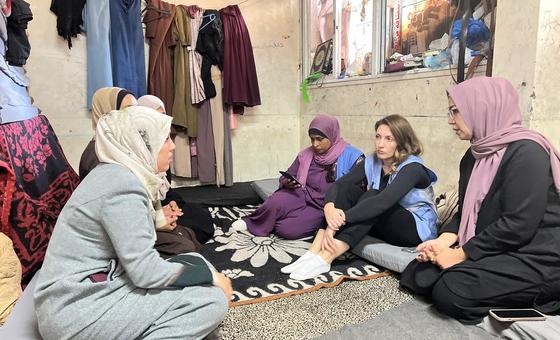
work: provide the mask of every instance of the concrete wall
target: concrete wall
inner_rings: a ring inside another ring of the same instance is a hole
[[[530,120],[530,127],[535,129],[546,135],[560,149],[560,65],[557,59],[560,49],[560,3],[556,0],[540,0],[539,23],[538,28],[535,69],[534,88],[534,94],[532,97],[532,110]]]
[[[278,168],[288,167],[299,148],[298,74],[299,54],[299,4],[297,0],[275,1],[251,0],[240,5],[252,40],[262,101],[262,106],[247,109],[244,116],[239,117],[239,128],[233,132],[234,181],[243,181],[276,176]],[[69,51],[65,41],[56,35],[56,18],[49,10],[50,2],[42,0],[29,0],[34,16],[28,30],[32,51],[26,68],[31,79],[30,93],[34,97],[36,105],[43,109],[57,133],[66,155],[73,167],[77,168],[82,151],[92,135],[89,113],[86,108],[86,59],[85,36],[80,36],[73,40],[74,47]],[[205,8],[221,8],[233,2],[220,0],[174,1],[168,1],[177,4],[197,4]]]
[[[29,78],[31,79],[30,92],[35,101],[35,105],[42,109],[49,119],[58,137],[66,155],[72,166],[77,170],[81,154],[93,134],[90,117],[86,107],[86,57],[85,36],[79,36],[73,40],[73,49],[69,50],[65,41],[56,34],[56,18],[49,10],[50,2],[38,0],[29,1],[34,16],[33,20],[29,23],[28,34],[31,47],[31,53],[26,66]]]

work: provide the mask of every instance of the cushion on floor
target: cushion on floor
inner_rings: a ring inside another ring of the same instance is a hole
[[[395,340],[416,340],[420,339],[441,340],[487,340],[496,339],[494,336],[473,325],[468,326],[462,324],[456,320],[437,312],[433,306],[426,302],[421,300],[414,300],[402,304],[382,313],[375,318],[356,325],[347,325],[340,329],[322,336],[318,340],[374,339]]]
[[[395,272],[402,273],[408,264],[413,260],[414,260],[417,254],[414,252],[409,252],[415,248],[407,248],[391,245],[379,239],[369,236],[365,236],[358,245],[351,250],[351,252],[373,263],[384,267]]]
[[[0,327],[0,339],[27,340],[40,340],[42,339],[39,333],[33,297],[33,293],[38,273],[37,272],[25,289],[5,323],[4,326]]]
[[[271,178],[273,179],[268,179],[258,180],[251,183],[251,186],[253,189],[257,194],[263,201],[265,200],[277,190],[279,185],[279,181],[278,178]]]

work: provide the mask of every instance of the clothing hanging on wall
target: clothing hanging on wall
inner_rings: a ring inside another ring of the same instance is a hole
[[[224,57],[223,80],[223,98],[224,103],[234,106],[234,113],[243,113],[244,107],[251,107],[261,104],[258,82],[251,41],[250,36],[242,15],[237,4],[220,9],[220,13],[223,26],[224,36]]]
[[[191,45],[190,18],[187,13],[187,8],[181,5],[176,8],[172,31],[173,43],[175,44],[174,51],[174,73],[175,91],[173,107],[173,125],[179,126],[185,129],[188,136],[192,137],[196,137],[197,133],[197,116],[196,107],[192,106],[190,87],[191,88],[189,59],[187,48]]]
[[[66,160],[57,138],[46,117],[38,114],[38,109],[32,105],[27,89],[29,82],[22,67],[7,65],[5,42],[16,40],[26,31],[16,31],[0,25],[0,194],[0,231],[12,239],[15,250],[22,264],[23,270],[22,283],[27,283],[42,263],[48,243],[59,213],[79,181],[78,177]],[[15,1],[11,14],[22,29],[32,16],[27,3]],[[15,53],[26,60],[31,46],[23,48],[23,55],[19,52]],[[4,5],[1,15],[0,22],[4,20],[5,13],[9,13]],[[29,43],[26,36],[25,43],[13,45],[19,47]],[[12,48],[12,57],[15,52]]]
[[[224,150],[225,146],[224,141],[224,112],[221,92],[221,72],[217,66],[211,66],[212,86],[219,90],[216,92],[216,96],[210,99],[212,119],[212,129],[214,140],[214,148],[216,164],[216,184],[219,186],[225,184],[224,155]]]
[[[203,10],[196,6],[189,6],[188,10],[190,18],[191,30],[191,40],[189,48],[188,46],[190,67],[191,87],[191,102],[194,104],[201,103],[206,98],[204,90],[204,85],[201,76],[201,72],[202,56],[196,51],[196,47],[198,36],[203,14]]]
[[[9,16],[11,13],[11,6],[12,0],[0,0],[0,8],[5,17]]]
[[[6,13],[4,12],[8,12],[8,8],[6,2],[6,0],[0,0],[0,40],[4,41],[5,43],[7,40],[7,22]],[[11,13],[11,8],[10,11]]]
[[[144,38],[141,20],[141,0],[110,0],[111,45],[113,80],[113,85],[119,87],[126,89],[137,97],[142,96],[146,94],[146,77],[144,47]]]
[[[195,178],[199,178],[198,170],[198,166],[197,147],[196,138],[190,138],[191,161],[191,176]]]
[[[230,106],[228,110],[224,109],[223,111],[224,119],[224,166],[225,182],[225,186],[233,186],[233,157],[231,135],[230,121],[229,117],[231,112],[233,112],[233,108]]]
[[[6,52],[5,43],[4,38],[0,38],[0,124],[7,123],[29,119],[38,115],[38,109],[32,105],[31,100],[26,89],[29,85],[29,80],[25,74],[25,70],[21,67],[8,65],[4,57]],[[7,33],[6,28],[0,26],[0,37],[8,36],[2,32]],[[3,13],[0,16],[3,17]]]
[[[7,34],[8,38],[7,43],[7,50],[5,56],[6,61],[11,65],[16,66],[21,66],[25,65],[30,53],[31,47],[26,32],[28,22],[32,20],[33,16],[29,4],[22,0],[12,0],[11,7],[11,14],[7,18]]]
[[[201,27],[199,31],[196,49],[202,56],[201,74],[206,98],[212,98],[217,95],[216,88],[213,83],[211,69],[212,65],[217,65],[221,71],[223,68],[223,30],[219,12],[215,10],[205,10]],[[221,88],[217,89],[221,92]]]
[[[190,145],[189,138],[185,132],[178,132],[175,137],[174,142],[176,147],[173,156],[173,160],[171,166],[171,172],[176,176],[188,178],[192,177],[192,173],[191,168],[192,168],[191,161]]]
[[[148,93],[156,96],[163,101],[167,111],[167,114],[173,116],[174,91],[173,78],[173,59],[171,47],[172,43],[172,30],[171,30],[175,15],[175,6],[160,0],[148,0],[146,13],[144,16],[143,21],[146,26],[145,36],[149,43],[150,49],[149,55],[148,78]]]
[[[113,87],[113,80],[111,58],[110,25],[110,7],[109,0],[97,0],[86,2],[85,17],[86,44],[87,50],[87,108],[92,109],[92,99],[93,95],[98,89],[106,87]]]
[[[170,84],[174,90],[172,98],[173,105],[166,104],[171,110],[174,128],[177,133],[175,140],[176,147],[171,172],[178,177],[197,178],[203,183],[213,183],[229,186],[233,185],[233,172],[231,130],[237,126],[236,116],[232,112],[241,113],[245,106],[260,105],[260,97],[251,43],[247,28],[238,6],[229,6],[219,11],[213,10],[204,11],[197,6],[176,6],[172,20],[166,17],[167,9],[173,6],[161,0],[148,0],[146,14],[143,19],[146,26],[146,38],[150,40],[150,58],[148,71],[149,85],[149,92],[164,99],[165,87]],[[173,84],[152,81],[156,78],[154,68],[165,67],[159,60],[167,45],[173,49],[173,57],[166,58],[173,66]],[[166,35],[170,37],[170,43],[165,43]]]
[[[211,105],[209,100],[204,100],[200,105],[198,109],[198,126],[197,149],[198,173],[198,178],[201,183],[216,183],[216,157],[214,149],[214,139],[212,125],[212,120]]]
[[[77,36],[77,34],[81,33],[81,27],[83,23],[82,18],[82,13],[86,0],[52,0],[50,10],[52,12],[57,16],[57,31],[60,36],[67,40],[69,50],[72,46],[71,38]],[[96,0],[96,6],[98,1]]]

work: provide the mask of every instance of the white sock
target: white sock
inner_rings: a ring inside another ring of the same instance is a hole
[[[304,280],[311,279],[319,275],[330,271],[330,264],[325,261],[321,256],[314,254],[313,258],[306,261],[305,266],[300,266],[294,271],[290,274],[290,278],[296,280]]]
[[[247,230],[247,226],[246,222],[242,219],[238,219],[232,223],[230,229],[231,229],[235,231],[243,231]]]
[[[305,263],[309,259],[313,257],[314,255],[315,254],[308,250],[304,255],[294,262],[288,265],[281,268],[281,272],[287,274],[291,273],[295,270],[301,265]]]

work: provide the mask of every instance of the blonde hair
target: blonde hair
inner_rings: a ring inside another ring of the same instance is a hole
[[[382,125],[388,126],[395,139],[397,145],[394,156],[394,161],[391,167],[391,172],[395,172],[398,165],[399,165],[411,155],[420,155],[423,151],[423,147],[420,141],[417,137],[411,125],[403,116],[396,114],[385,117],[375,123],[375,132]]]

